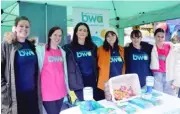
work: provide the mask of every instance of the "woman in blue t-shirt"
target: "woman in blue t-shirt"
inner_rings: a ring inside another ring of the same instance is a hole
[[[150,69],[151,54],[152,48],[153,46],[145,42],[142,42],[142,33],[138,30],[133,30],[130,35],[132,43],[128,44],[129,45],[125,47],[125,55],[126,69],[126,73],[134,73],[138,74],[141,87],[145,86],[146,75],[147,76],[151,76],[152,74],[151,70]]]
[[[103,100],[105,97],[104,90],[106,94],[106,88],[104,87],[105,83],[106,82],[111,78],[116,76],[121,75],[125,73],[125,69],[124,54],[124,48],[120,46],[119,47],[118,41],[119,43],[118,38],[116,30],[112,28],[109,28],[105,34],[105,39],[103,45],[98,48],[98,54],[97,52],[98,58],[98,64],[99,72],[98,87],[100,91],[99,90],[99,95]]]
[[[1,67],[2,65],[1,72],[1,103],[2,107],[1,112],[4,114],[10,113],[17,114],[40,114],[40,111],[38,107],[40,99],[39,99],[38,95],[40,95],[40,91],[38,91],[39,84],[40,80],[38,76],[38,64],[37,57],[35,49],[35,46],[27,40],[28,35],[29,37],[30,31],[30,22],[28,18],[23,16],[22,16],[15,18],[15,32],[14,36],[16,37],[16,40],[10,43],[5,42],[7,41],[2,42],[1,47],[2,51],[1,52],[2,57],[1,58]]]
[[[97,100],[98,100],[98,95],[96,95],[97,81],[97,46],[92,42],[90,30],[87,24],[85,23],[79,22],[75,27],[74,32],[73,39],[71,43],[64,46],[63,47],[63,48],[66,52],[67,66],[68,74],[69,88],[74,91],[79,100],[83,101],[83,88],[86,87],[92,87],[93,89],[94,95],[94,99]]]

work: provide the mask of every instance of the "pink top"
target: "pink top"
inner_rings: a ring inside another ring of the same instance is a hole
[[[161,49],[157,47],[158,56],[159,62],[159,70],[153,70],[153,72],[161,72],[165,73],[166,71],[166,59],[169,53],[170,47],[170,45],[168,44],[163,44],[163,45],[162,49]]]
[[[41,73],[41,85],[42,97],[43,101],[51,101],[58,100],[64,97],[67,93],[67,89],[66,89],[64,73],[63,60],[61,51],[58,49],[50,49],[48,52],[46,49],[45,53],[45,57]]]

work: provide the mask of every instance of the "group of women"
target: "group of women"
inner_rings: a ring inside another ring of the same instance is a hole
[[[154,88],[158,90],[169,94],[173,94],[173,92],[171,76],[166,76],[168,59],[171,52],[171,44],[164,43],[165,38],[165,34],[164,30],[159,28],[155,31],[154,35],[156,42],[154,46],[141,41],[142,37],[142,33],[138,30],[132,30],[131,37],[132,42],[124,47],[119,46],[118,35],[115,30],[109,29],[105,34],[105,39],[103,45],[98,48],[92,41],[89,26],[85,23],[78,23],[75,27],[72,42],[61,47],[59,44],[63,37],[63,30],[59,27],[53,27],[49,30],[48,37],[48,41],[46,45],[40,45],[36,46],[27,39],[30,32],[30,20],[26,17],[22,16],[15,19],[15,33],[6,33],[5,40],[1,44],[1,96],[2,114],[42,114],[42,105],[48,114],[59,114],[65,97],[66,97],[70,90],[75,92],[77,97],[81,102],[83,99],[83,87],[93,87],[94,100],[99,100],[104,99],[104,84],[112,77],[127,73],[137,73],[139,77],[141,87],[145,87],[145,77],[153,75],[155,78],[155,84]]]

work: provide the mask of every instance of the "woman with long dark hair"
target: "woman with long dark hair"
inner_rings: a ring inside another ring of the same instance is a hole
[[[59,45],[63,37],[63,30],[59,27],[53,27],[49,30],[48,37],[48,41],[47,45],[41,46],[37,46],[36,49],[38,57],[38,61],[39,65],[41,80],[41,90],[43,105],[47,113],[48,114],[59,114],[62,106],[64,97],[67,95],[69,87],[68,88],[67,70],[66,59],[66,55],[64,51]]]
[[[112,29],[111,31],[111,29],[107,31],[105,35],[105,40],[102,47],[101,45],[98,49],[98,65],[99,71],[98,88],[100,89],[99,94],[100,98],[103,99],[105,98],[104,93],[104,86],[105,82],[109,80],[109,78],[117,76],[125,73],[125,69],[124,54],[124,48],[122,47],[118,44],[118,40],[117,33]]]
[[[87,24],[85,23],[80,22],[75,26],[74,31],[73,39],[71,43],[64,46],[63,45],[63,49],[66,51],[67,57],[66,55],[67,61],[68,76],[69,84],[69,88],[74,91],[78,99],[81,101],[83,100],[83,88],[86,87],[92,87],[93,89],[94,95],[94,99],[97,100],[98,100],[98,95],[96,95],[97,79],[97,56],[96,58],[97,52],[97,46],[92,42],[90,30]]]

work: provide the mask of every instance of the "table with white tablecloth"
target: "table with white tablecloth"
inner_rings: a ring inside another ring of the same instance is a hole
[[[163,95],[159,97],[162,101],[162,104],[157,106],[142,110],[140,110],[135,114],[180,114],[180,98],[173,96],[168,95],[163,93],[160,93]],[[100,104],[107,108],[113,108],[115,109],[117,114],[126,114],[126,113],[118,108],[117,107],[115,103],[105,100],[102,100],[97,102],[101,103]],[[79,107],[77,106],[75,107],[73,107],[65,110],[60,113],[61,114],[82,114]]]

